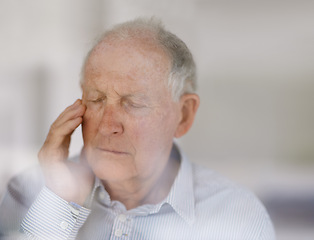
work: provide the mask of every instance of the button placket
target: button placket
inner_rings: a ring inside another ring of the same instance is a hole
[[[60,224],[60,227],[64,230],[66,230],[67,229],[69,225],[66,221],[62,221]]]
[[[128,239],[131,233],[132,218],[131,220],[128,216],[127,216],[124,214],[117,214],[115,218],[113,228],[113,232],[112,232],[115,238]]]
[[[121,237],[123,235],[123,231],[120,229],[116,229],[115,232],[115,236],[117,237]]]

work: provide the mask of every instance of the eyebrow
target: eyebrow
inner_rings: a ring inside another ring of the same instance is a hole
[[[104,93],[96,89],[91,89],[93,88],[86,89],[86,87],[84,91],[83,89],[83,94],[85,92],[86,95],[93,94],[97,93],[95,94],[99,95],[104,95]]]

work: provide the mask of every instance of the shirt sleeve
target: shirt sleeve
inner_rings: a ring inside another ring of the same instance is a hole
[[[21,232],[23,232],[25,237],[31,239],[54,239],[58,240],[75,239],[76,236],[79,230],[85,222],[90,213],[91,210],[83,207],[74,203],[70,203],[61,198],[46,187],[44,187],[39,194],[37,198],[31,206],[21,224]]]

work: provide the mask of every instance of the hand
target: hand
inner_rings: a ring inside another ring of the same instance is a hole
[[[44,143],[38,154],[39,161],[42,168],[46,184],[47,187],[56,194],[68,202],[74,202],[83,206],[83,204],[90,193],[92,189],[94,179],[94,175],[85,160],[78,163],[67,161],[69,150],[71,136],[75,129],[82,123],[84,114],[86,109],[85,105],[83,105],[81,100],[77,100],[74,104],[66,108],[59,116],[51,126],[50,130]]]

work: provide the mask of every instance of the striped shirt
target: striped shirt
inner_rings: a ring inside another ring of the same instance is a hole
[[[42,185],[38,179],[43,177],[36,171],[31,177],[20,176],[11,181],[0,208],[0,236],[3,240],[5,235],[15,234],[20,226],[20,235],[22,239],[113,239],[117,240],[136,239],[207,239],[220,240],[237,239],[241,240],[250,239],[268,240],[275,239],[272,223],[264,207],[252,193],[227,180],[216,173],[189,162],[187,158],[182,156],[179,172],[167,197],[157,205],[145,205],[129,210],[120,202],[111,200],[100,180],[96,179],[92,193],[86,207],[67,202]]]

